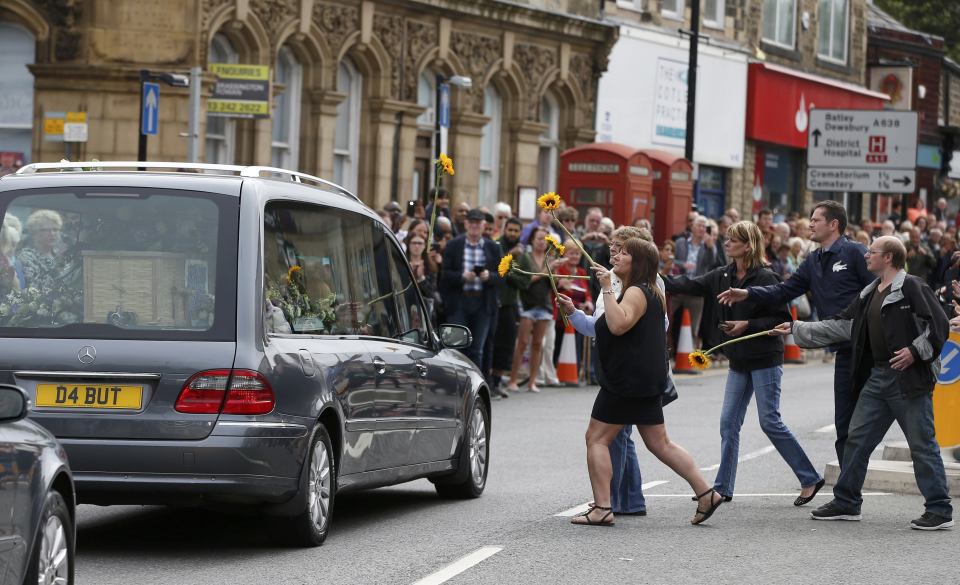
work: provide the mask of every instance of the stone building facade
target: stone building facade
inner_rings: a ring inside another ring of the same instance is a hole
[[[35,39],[35,51],[28,66],[33,77],[29,161],[56,161],[64,156],[64,143],[45,139],[42,120],[47,111],[87,112],[88,142],[73,145],[72,159],[136,159],[139,115],[139,70],[185,73],[193,66],[207,70],[212,62],[268,65],[272,75],[271,118],[253,120],[201,117],[199,161],[284,166],[339,181],[373,206],[425,196],[432,180],[436,80],[460,75],[471,78],[471,88],[451,87],[448,152],[456,160],[457,175],[445,181],[455,199],[489,205],[499,200],[515,204],[518,187],[552,188],[558,156],[563,149],[593,140],[597,81],[616,37],[616,28],[599,21],[599,6],[587,0],[463,1],[455,0],[0,0],[0,25]],[[190,90],[163,86],[159,112],[159,135],[147,139],[150,160],[186,160]],[[209,97],[216,78],[204,73],[203,101]]]

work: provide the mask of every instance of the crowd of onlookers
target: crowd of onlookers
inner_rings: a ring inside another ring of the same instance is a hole
[[[571,279],[567,276],[590,276],[589,262],[567,238],[559,223],[581,240],[589,256],[609,268],[609,244],[616,225],[598,208],[588,208],[583,216],[574,207],[560,207],[554,215],[542,210],[534,221],[520,221],[507,203],[499,202],[492,208],[471,209],[467,203],[452,204],[444,188],[439,190],[433,244],[428,236],[432,206],[412,201],[405,212],[397,202],[388,203],[379,213],[401,241],[434,321],[468,325],[475,344],[465,352],[486,374],[497,397],[522,388],[535,392],[542,386],[559,385],[556,368],[565,329],[548,279],[523,272],[544,272],[548,267],[556,276],[559,290],[573,299],[577,307],[590,314],[600,289],[595,279]],[[699,276],[728,263],[723,250],[728,227],[743,219],[754,219],[765,237],[767,259],[773,272],[787,280],[818,245],[810,239],[810,220],[796,212],[778,216],[764,208],[753,218],[741,218],[739,210],[731,208],[715,221],[691,210],[684,230],[659,243],[662,274]],[[867,246],[880,235],[897,235],[907,246],[907,272],[926,279],[949,307],[954,296],[948,284],[958,276],[957,232],[960,214],[950,218],[945,199],[940,199],[930,211],[921,202],[902,213],[898,200],[887,218],[878,224],[868,219],[848,226],[846,236]],[[694,345],[700,347],[699,330],[704,311],[703,298],[678,294],[668,297],[672,346],[676,347],[683,322],[683,311],[688,310]],[[586,363],[589,346],[576,334],[578,369],[592,382],[592,368]],[[818,318],[807,296],[792,301],[799,319]],[[547,253],[547,234],[566,244],[564,258],[554,258]],[[496,269],[501,257],[512,253],[517,269],[501,278]],[[647,239],[652,239],[650,221],[639,218],[633,225]]]

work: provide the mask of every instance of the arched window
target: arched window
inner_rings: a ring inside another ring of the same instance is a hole
[[[436,75],[433,71],[426,69],[418,76],[417,93],[417,104],[427,109],[417,119],[418,130],[416,142],[415,161],[412,178],[414,198],[425,199],[434,182],[433,175],[433,160],[435,156],[435,126]]]
[[[427,108],[425,112],[418,117],[417,121],[419,126],[425,129],[434,130],[435,118],[436,82],[436,76],[431,70],[424,70],[418,79],[417,96],[417,104]]]
[[[0,150],[5,154],[0,160],[0,174],[14,170],[18,167],[30,162],[32,145],[34,79],[27,66],[34,62],[35,56],[36,38],[20,25],[0,21],[0,69],[3,73],[0,77]]]
[[[540,116],[540,121],[548,126],[540,136],[539,163],[539,185],[541,192],[556,191],[558,158],[559,154],[559,138],[560,112],[557,100],[547,93],[541,101]]]
[[[274,72],[274,110],[272,120],[272,142],[271,159],[273,166],[291,169],[296,169],[299,164],[298,160],[302,78],[303,68],[291,50],[285,46],[279,50]]]
[[[479,186],[478,190],[479,198],[479,205],[492,208],[499,199],[499,185],[500,141],[502,121],[502,101],[499,93],[492,85],[488,85],[484,92],[484,108],[483,113],[491,119],[483,128],[481,140]]]
[[[235,158],[236,122],[230,118],[207,114],[206,120],[205,161],[209,163],[224,164],[233,164]],[[224,34],[216,34],[212,40],[209,52],[208,63],[239,63],[239,57],[230,40]]]
[[[343,59],[338,68],[337,89],[347,96],[338,106],[334,150],[334,181],[356,194],[358,186],[359,168],[359,149],[360,117],[362,93],[362,75],[348,59]]]

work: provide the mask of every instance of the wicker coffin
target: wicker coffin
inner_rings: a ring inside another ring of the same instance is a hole
[[[185,259],[184,254],[151,252],[83,251],[84,277],[84,322],[106,323],[118,312],[127,320],[133,312],[137,325],[182,326],[187,324],[185,307],[190,293],[184,289]]]

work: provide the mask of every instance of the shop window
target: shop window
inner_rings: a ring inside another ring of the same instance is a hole
[[[348,59],[343,59],[339,65],[337,87],[347,97],[337,106],[337,119],[335,131],[334,160],[334,181],[355,193],[358,187],[359,167],[359,148],[360,116],[362,93],[362,77],[357,69]]]
[[[0,175],[15,171],[19,167],[30,162],[32,143],[34,79],[27,66],[34,62],[35,56],[36,38],[21,26],[5,22],[0,22],[0,71],[4,72],[0,77]]]
[[[799,174],[803,152],[783,148],[769,147],[762,153],[764,166],[763,179],[763,196],[765,207],[774,211],[774,221],[781,221],[791,211],[800,211],[800,185]]]
[[[823,58],[841,63],[847,63],[848,0],[819,0],[818,7],[818,55]]]
[[[541,100],[540,115],[540,122],[548,125],[540,137],[540,143],[538,164],[539,172],[539,187],[542,192],[556,191],[557,171],[559,152],[559,125],[560,115],[559,106],[555,98],[548,94]]]
[[[502,123],[502,101],[498,91],[493,86],[488,86],[484,92],[484,114],[490,118],[489,122],[483,127],[481,141],[479,187],[479,205],[492,208],[499,198],[498,188],[500,153],[500,139]]]
[[[699,171],[696,200],[699,212],[709,218],[720,218],[724,212],[725,206],[725,173],[723,168],[701,165]]]
[[[271,158],[273,166],[294,169],[298,167],[299,132],[301,107],[302,66],[289,48],[284,47],[279,50],[274,72],[274,108],[272,120],[272,143]]]
[[[723,29],[725,20],[725,0],[705,0],[703,7],[704,11],[703,18],[703,23],[707,26]]]
[[[763,0],[763,10],[762,17],[763,21],[762,32],[763,40],[778,45],[793,49],[795,45],[796,15],[796,0]]]
[[[205,156],[205,161],[209,163],[222,164],[235,164],[236,121],[230,118],[208,114],[206,119]],[[224,34],[216,34],[212,40],[209,52],[208,63],[239,63],[239,57],[230,40]]]

